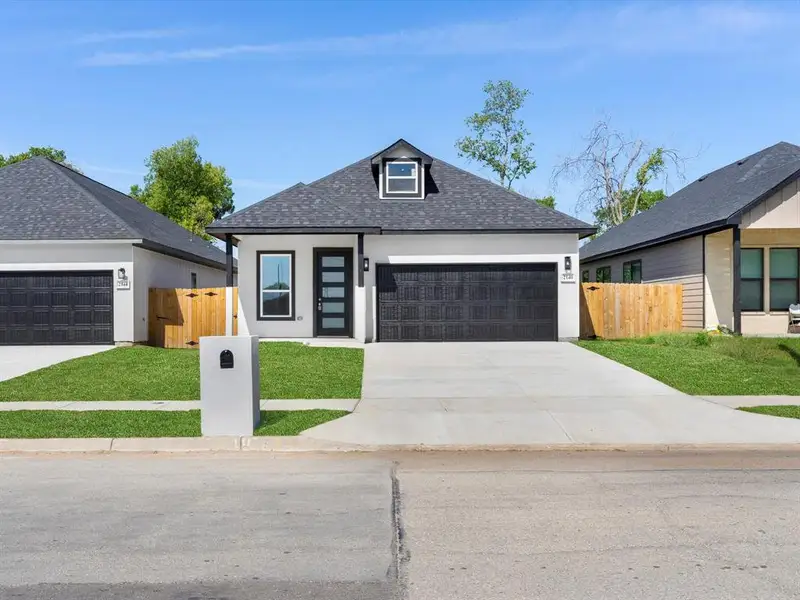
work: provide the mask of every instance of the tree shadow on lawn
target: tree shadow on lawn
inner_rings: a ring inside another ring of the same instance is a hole
[[[795,362],[798,367],[800,367],[800,353],[799,353],[788,345],[784,343],[778,344],[778,348],[782,351],[788,354]]]

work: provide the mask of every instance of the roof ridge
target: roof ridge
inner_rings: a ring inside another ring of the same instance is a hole
[[[699,181],[707,178],[713,174],[733,166],[737,166],[748,161],[753,157],[760,154],[767,155],[768,151],[776,148],[782,145],[788,145],[800,152],[800,146],[784,141],[780,141],[776,143],[740,158],[734,160],[718,168],[708,172],[700,176],[693,181]]]
[[[498,188],[511,195],[525,199],[529,201],[536,202],[536,198],[531,198],[512,189],[505,188],[505,187],[488,179],[440,159],[434,157],[434,160],[459,171],[477,178],[489,184]],[[541,205],[537,203],[538,206],[548,211],[567,216],[574,219],[579,220],[578,218],[556,209]]]
[[[84,178],[99,184],[109,189],[113,189],[100,182],[93,179],[66,166],[56,162],[46,157],[34,157],[42,159],[49,169],[55,172],[72,186],[79,190],[83,195],[97,205],[119,223],[125,229],[134,235],[134,238],[143,238],[142,233],[133,227],[97,198],[87,189],[82,185],[61,171],[61,169],[66,169]],[[136,201],[132,197],[131,200]]]
[[[307,184],[307,188],[308,187],[315,185],[333,176],[362,162],[367,161],[371,162],[371,158],[372,157],[368,156],[361,159],[355,161],[337,170]]]
[[[341,172],[351,168],[363,162],[369,161],[371,170],[371,159],[375,154],[357,160],[331,173],[309,183],[306,187],[311,187],[328,179]],[[346,209],[328,198],[318,198],[333,206],[344,213],[356,218],[360,218],[363,216]],[[410,145],[407,141],[405,143]],[[384,151],[377,153],[378,154]]]
[[[256,207],[283,194],[291,191],[297,188],[306,187],[306,183],[298,182],[282,190],[278,191],[239,210],[225,216],[212,222],[209,226],[214,226],[215,224],[220,223],[228,219],[234,215],[240,215],[247,212]]]
[[[800,156],[796,159],[773,167],[769,169],[761,171],[759,173],[752,175],[751,174],[755,168],[762,164],[762,161],[768,157],[764,156],[741,177],[729,186],[730,188],[736,184],[740,183],[769,174],[778,169],[784,168],[794,163],[800,162]]]

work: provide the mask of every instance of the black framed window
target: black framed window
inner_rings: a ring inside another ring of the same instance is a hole
[[[798,303],[798,294],[800,290],[800,248],[771,248],[769,252],[769,287],[770,291],[769,300],[770,311],[788,311],[789,306]]]
[[[590,270],[586,269],[582,271],[581,277],[581,281],[584,282],[589,282],[590,280]]]
[[[294,251],[258,251],[257,256],[257,268],[258,320],[294,320]]]
[[[596,282],[602,283],[611,281],[611,266],[603,266],[605,267],[600,267],[596,269]]]
[[[740,306],[741,310],[746,311],[763,311],[764,307],[763,295],[764,287],[764,252],[762,248],[745,248],[741,250],[741,273]]]
[[[193,289],[197,289],[197,275],[194,271],[190,273],[190,278],[191,288]]]
[[[641,260],[623,262],[623,283],[642,283],[642,267]]]

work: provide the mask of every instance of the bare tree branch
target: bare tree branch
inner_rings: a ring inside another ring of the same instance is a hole
[[[589,209],[594,213],[600,226],[618,225],[662,198],[663,194],[654,195],[647,187],[656,178],[663,177],[666,184],[668,174],[672,172],[681,180],[685,179],[685,159],[678,151],[658,146],[649,146],[644,140],[628,138],[611,127],[608,119],[601,119],[584,139],[585,147],[579,154],[565,159],[554,171],[551,185],[555,190],[560,179],[579,180],[583,183],[576,207],[580,210]],[[647,192],[647,203],[643,200]]]

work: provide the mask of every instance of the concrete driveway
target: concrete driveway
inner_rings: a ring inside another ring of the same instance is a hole
[[[109,350],[115,346],[0,346],[0,381],[10,379],[60,362]]]
[[[745,413],[679,392],[636,371],[571,343],[441,343],[375,344],[366,346],[362,399],[353,414],[307,431],[304,436],[354,444],[445,445],[605,444],[800,443],[800,421]]]

